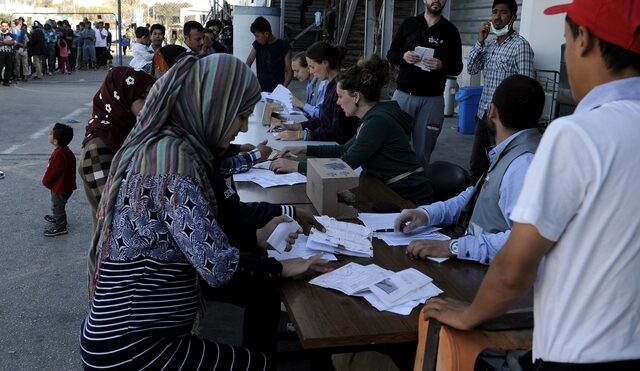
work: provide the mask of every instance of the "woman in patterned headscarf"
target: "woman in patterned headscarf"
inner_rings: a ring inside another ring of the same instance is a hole
[[[115,67],[108,72],[103,83],[93,99],[93,110],[92,117],[86,125],[85,137],[82,143],[82,150],[79,171],[92,211],[93,224],[94,230],[97,222],[96,215],[98,206],[113,157],[136,122],[136,117],[143,104],[149,90],[155,80],[147,74],[141,71],[137,71],[129,67]]]
[[[304,272],[313,264],[322,262],[319,257],[278,262],[272,259],[250,260],[231,245],[217,222],[218,210],[210,180],[213,174],[215,153],[228,146],[238,132],[246,129],[247,119],[260,95],[259,83],[250,69],[237,58],[224,54],[217,54],[201,59],[189,55],[180,61],[152,87],[138,122],[114,158],[100,206],[98,225],[90,253],[96,265],[89,265],[93,278],[90,284],[91,310],[81,329],[81,354],[85,369],[117,368],[121,369],[264,370],[267,366],[267,357],[244,348],[216,344],[191,334],[199,304],[198,275],[210,286],[220,286],[243,274],[287,277]],[[263,245],[277,224],[287,217],[277,217],[255,233],[258,243]]]

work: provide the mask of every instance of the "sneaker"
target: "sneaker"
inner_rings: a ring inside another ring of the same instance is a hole
[[[52,72],[48,72],[48,76],[52,76]]]
[[[55,224],[56,222],[56,221],[53,215],[45,215],[43,219],[49,223]]]
[[[69,232],[68,231],[66,226],[57,228],[54,226],[48,227],[50,228],[45,229],[44,234],[45,237],[50,237],[67,234]]]

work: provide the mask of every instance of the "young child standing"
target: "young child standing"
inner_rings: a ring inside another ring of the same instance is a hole
[[[255,40],[252,45],[252,49],[246,61],[247,65],[251,66],[255,60],[256,62],[257,77],[260,83],[262,91],[272,92],[280,83],[287,87],[292,78],[291,57],[288,43],[281,39],[276,38],[272,33],[271,24],[263,17],[257,17],[251,25],[249,30],[254,34]]]
[[[153,50],[150,46],[150,33],[148,29],[144,27],[137,27],[135,30],[136,42],[132,47],[133,58],[130,63],[130,67],[147,72],[150,72],[151,63],[153,58]]]
[[[68,233],[65,206],[72,193],[76,188],[76,160],[75,156],[68,147],[73,137],[73,130],[70,126],[60,123],[56,123],[49,134],[49,141],[55,148],[50,157],[49,162],[42,181],[43,185],[51,190],[52,212],[54,214],[45,216],[45,220],[53,225],[45,229],[44,234],[47,237],[51,237],[66,234]]]
[[[57,42],[57,45],[59,49],[60,60],[61,64],[60,69],[62,74],[71,74],[70,70],[69,61],[69,51],[68,46],[65,40],[61,38],[59,38]]]

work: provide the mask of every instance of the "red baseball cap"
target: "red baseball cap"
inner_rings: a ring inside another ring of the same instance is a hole
[[[589,29],[590,32],[600,39],[635,53],[640,53],[640,1],[636,0],[574,0],[573,2],[565,4],[553,6],[545,9],[544,13],[548,15],[566,13],[576,23]]]

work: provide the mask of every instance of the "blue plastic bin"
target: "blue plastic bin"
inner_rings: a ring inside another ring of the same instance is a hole
[[[474,134],[476,122],[476,118],[483,87],[481,86],[473,86],[471,87],[463,87],[455,94],[455,98],[458,103],[458,116],[457,131],[463,134]]]

